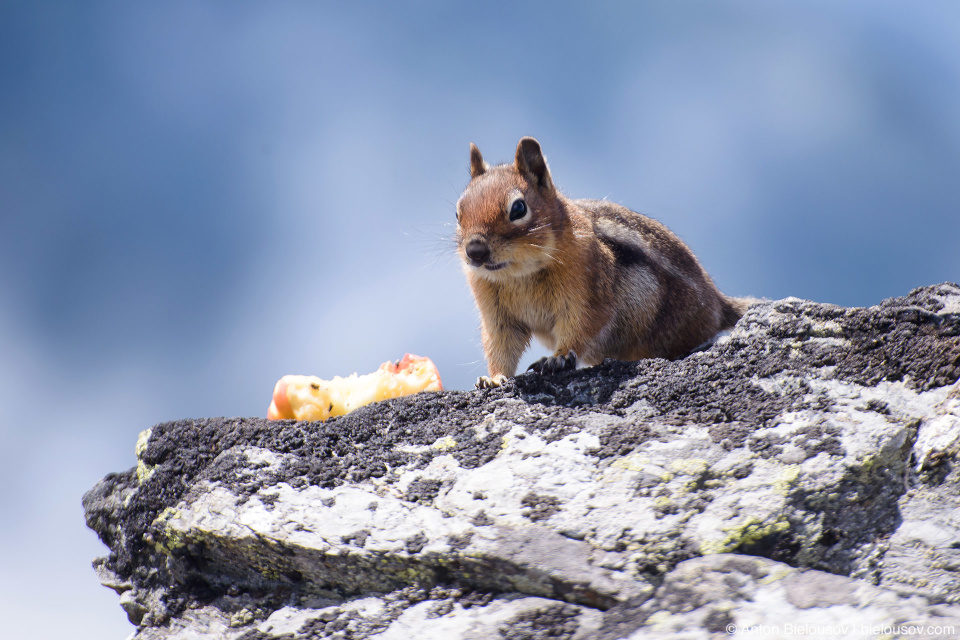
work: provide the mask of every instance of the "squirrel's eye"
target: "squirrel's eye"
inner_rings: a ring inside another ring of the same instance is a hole
[[[523,199],[516,199],[512,205],[509,214],[510,221],[515,221],[524,217],[527,212],[527,205]]]

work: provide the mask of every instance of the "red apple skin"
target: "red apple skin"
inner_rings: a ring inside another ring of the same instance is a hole
[[[267,418],[272,420],[287,419],[294,419],[294,414],[287,397],[287,377],[283,376],[277,383],[274,390],[272,401],[267,413]]]

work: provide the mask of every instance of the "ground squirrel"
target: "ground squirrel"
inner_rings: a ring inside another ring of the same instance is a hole
[[[474,144],[470,147],[471,180],[456,205],[457,223],[456,243],[481,317],[481,336],[490,375],[478,379],[477,387],[497,386],[514,373],[532,335],[555,351],[529,367],[541,373],[575,367],[579,363],[593,366],[608,358],[630,361],[654,357],[673,359],[685,356],[723,330],[731,328],[744,312],[750,301],[723,296],[688,247],[660,222],[608,201],[567,198],[556,189],[538,140],[526,136],[518,144],[514,163],[490,167]]]

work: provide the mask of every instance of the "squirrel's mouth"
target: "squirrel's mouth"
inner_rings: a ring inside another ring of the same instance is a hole
[[[483,266],[490,271],[496,271],[501,269],[505,267],[510,263],[507,262],[502,262],[494,264],[487,264]]]

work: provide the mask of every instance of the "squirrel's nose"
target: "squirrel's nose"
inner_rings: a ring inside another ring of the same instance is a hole
[[[466,256],[476,265],[480,265],[488,261],[490,257],[490,248],[484,240],[474,239],[468,242],[465,249]]]

